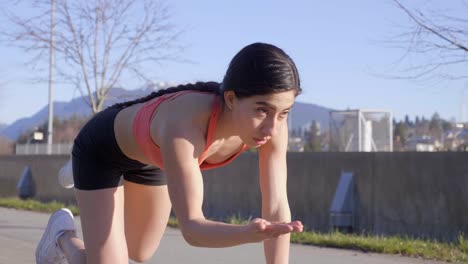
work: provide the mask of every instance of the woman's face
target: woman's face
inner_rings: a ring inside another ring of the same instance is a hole
[[[295,90],[255,96],[239,99],[231,92],[225,96],[229,109],[231,109],[233,122],[237,133],[243,141],[249,147],[259,147],[264,144],[278,133],[282,126],[286,124],[287,116],[293,105],[296,95]]]

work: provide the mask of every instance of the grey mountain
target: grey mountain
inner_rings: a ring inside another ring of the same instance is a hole
[[[0,123],[0,132],[8,126],[7,124]]]
[[[327,131],[329,127],[330,116],[329,112],[333,110],[333,109],[328,108],[314,104],[301,102],[297,101],[291,111],[292,123],[292,128],[297,130],[299,127],[303,130],[309,130],[311,124],[314,120],[319,122],[322,131]]]
[[[15,141],[22,133],[33,130],[36,127],[40,126],[46,122],[48,118],[48,105],[45,105],[42,109],[35,114],[33,116],[19,119],[14,122],[0,131],[0,136]],[[54,110],[54,116],[61,120],[65,120],[73,116],[82,117],[86,117],[91,114],[91,110],[86,101],[88,97],[79,97],[67,102],[54,102],[53,106]],[[133,99],[147,94],[153,91],[149,89],[127,90],[119,88],[115,88],[110,90],[108,97],[104,104],[104,108],[114,103]]]
[[[321,126],[325,131],[329,125],[329,113],[330,109],[314,104],[300,102],[296,102],[291,112],[292,118],[292,127],[295,129],[299,128],[304,129],[308,129],[313,120],[319,121]],[[46,105],[38,112],[32,116],[19,119],[6,127],[0,127],[0,136],[15,141],[22,133],[33,130],[36,127],[40,126],[46,122],[48,118],[48,106]],[[87,97],[83,96],[74,99],[68,102],[54,102],[54,116],[61,120],[65,120],[73,116],[82,117],[90,116],[91,112],[89,105],[86,103]],[[127,90],[120,88],[115,88],[111,89],[108,98],[105,102],[104,107],[120,102],[130,100],[150,94],[154,89],[165,88],[164,87],[154,87],[135,90]]]

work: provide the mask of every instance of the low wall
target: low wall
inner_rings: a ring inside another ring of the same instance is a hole
[[[392,153],[288,153],[288,195],[293,218],[301,220],[310,229],[325,232],[329,230],[329,209],[342,171],[353,171],[355,178],[355,230],[377,234],[392,235],[403,235],[444,240],[455,240],[461,232],[468,235],[468,161],[468,153],[453,152],[441,153],[396,152]],[[261,210],[261,197],[258,181],[258,159],[256,153],[245,153],[227,166],[204,172],[205,198],[203,208],[206,216],[221,219],[234,215],[245,217],[259,217]],[[59,187],[56,179],[58,170],[67,160],[69,156],[2,156],[0,160],[0,196],[9,196],[16,195],[16,184],[25,166],[29,164],[37,186],[37,198],[44,200],[56,199],[67,202],[73,201],[73,192]]]
[[[18,156],[0,156],[0,197],[17,196],[17,184],[26,166],[29,166],[36,185],[36,198],[43,201],[57,200],[68,203],[74,203],[74,193],[73,189],[65,189],[59,186],[57,178],[59,169],[68,161],[70,155],[22,155]]]

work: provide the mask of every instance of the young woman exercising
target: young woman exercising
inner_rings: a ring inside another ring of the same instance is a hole
[[[72,154],[73,176],[83,233],[83,241],[76,236],[72,213],[66,209],[61,209],[52,215],[36,251],[36,263],[128,263],[129,258],[138,262],[145,262],[154,254],[163,235],[172,207],[178,220],[184,239],[191,245],[201,247],[227,247],[247,243],[264,241],[264,252],[267,263],[288,263],[290,232],[302,232],[303,227],[300,221],[292,222],[286,189],[287,170],[286,157],[288,138],[287,115],[301,89],[296,66],[289,56],[279,48],[266,43],[254,43],[243,48],[233,58],[221,83],[209,82],[183,85],[154,92],[147,97],[114,105],[95,115],[81,130],[74,143]],[[253,219],[248,225],[236,225],[207,220],[202,212],[203,190],[202,170],[223,166],[231,161],[248,148],[258,148],[260,186],[262,197],[262,218]]]

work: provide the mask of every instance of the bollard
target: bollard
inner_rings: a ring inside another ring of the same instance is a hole
[[[36,193],[36,189],[35,182],[32,176],[31,170],[30,169],[27,165],[24,169],[22,174],[17,185],[18,195],[21,199],[26,199],[34,197]]]

